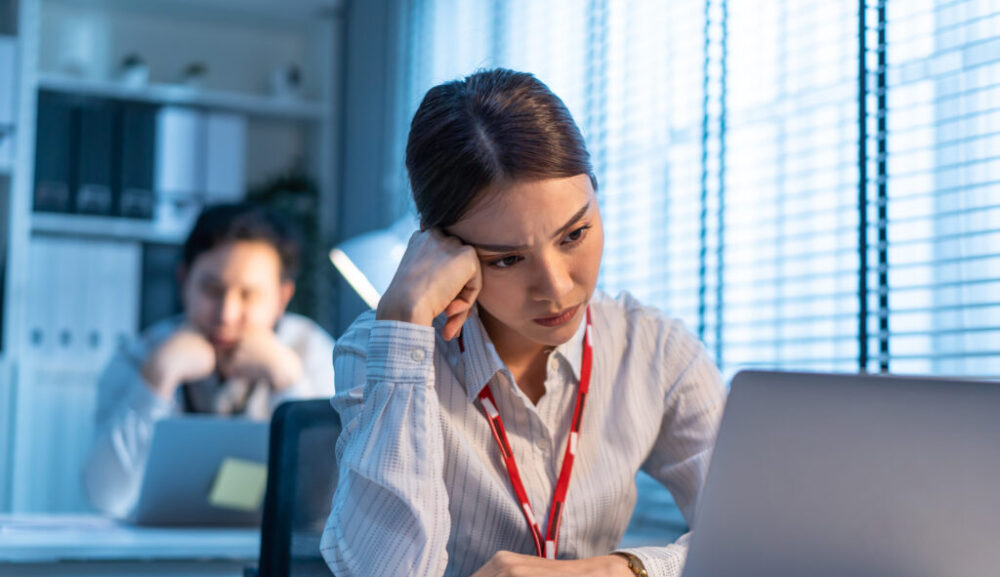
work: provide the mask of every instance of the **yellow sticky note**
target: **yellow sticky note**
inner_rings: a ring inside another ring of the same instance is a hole
[[[266,486],[267,472],[266,465],[252,461],[235,458],[225,458],[221,464],[217,473],[208,499],[210,504],[217,507],[250,512],[257,511],[260,507],[264,498]]]

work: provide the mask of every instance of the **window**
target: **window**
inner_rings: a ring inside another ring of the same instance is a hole
[[[887,97],[887,157],[886,184],[888,256],[888,368],[898,372],[997,377],[1000,373],[1000,5],[991,0],[909,0],[889,3],[886,11],[887,47],[884,84]]]
[[[434,84],[468,74],[476,68],[501,65],[533,72],[564,99],[588,140],[600,184],[599,196],[607,233],[601,287],[612,294],[623,289],[683,320],[705,343],[727,378],[743,367],[986,376],[1000,376],[1000,6],[993,0],[867,0],[818,3],[812,0],[590,1],[411,0],[409,83],[405,117],[411,117],[423,93]],[[669,509],[670,497],[648,477],[639,476],[640,502],[627,534],[659,542],[684,530],[682,517]]]
[[[428,87],[484,67],[501,65],[533,72],[565,100],[589,142],[598,177],[607,238],[601,287],[613,293],[623,289],[679,318],[704,341],[727,376],[744,367],[990,376],[1000,374],[1000,224],[1000,6],[990,0],[869,0],[816,3],[809,0],[736,0],[611,2],[606,0],[502,1],[412,0],[409,4],[406,117],[410,117]]]

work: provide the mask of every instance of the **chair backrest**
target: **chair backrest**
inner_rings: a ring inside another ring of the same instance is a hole
[[[287,401],[276,409],[271,420],[268,474],[261,531],[261,542],[258,574],[262,577],[300,577],[312,575],[331,575],[318,550],[321,533],[330,510],[332,496],[337,480],[335,446],[341,427],[340,418],[327,399]]]

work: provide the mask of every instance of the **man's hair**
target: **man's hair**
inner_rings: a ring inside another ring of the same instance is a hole
[[[299,271],[302,246],[301,233],[290,221],[274,210],[253,203],[228,203],[209,206],[200,214],[183,247],[183,263],[186,270],[190,270],[192,265],[199,256],[222,245],[237,241],[252,241],[268,243],[276,250],[280,258],[282,280],[294,280]]]
[[[406,163],[413,197],[424,228],[447,227],[461,219],[470,208],[485,195],[498,192],[497,186],[523,179],[549,179],[587,174],[597,188],[588,150],[580,131],[563,102],[546,85],[531,74],[499,68],[477,72],[463,79],[440,84],[427,92],[412,120],[406,152]]]

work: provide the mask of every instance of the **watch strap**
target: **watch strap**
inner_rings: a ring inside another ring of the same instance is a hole
[[[636,577],[648,577],[648,574],[642,561],[635,555],[631,553],[618,551],[620,552],[614,552],[613,554],[623,557],[628,561],[628,567]]]

